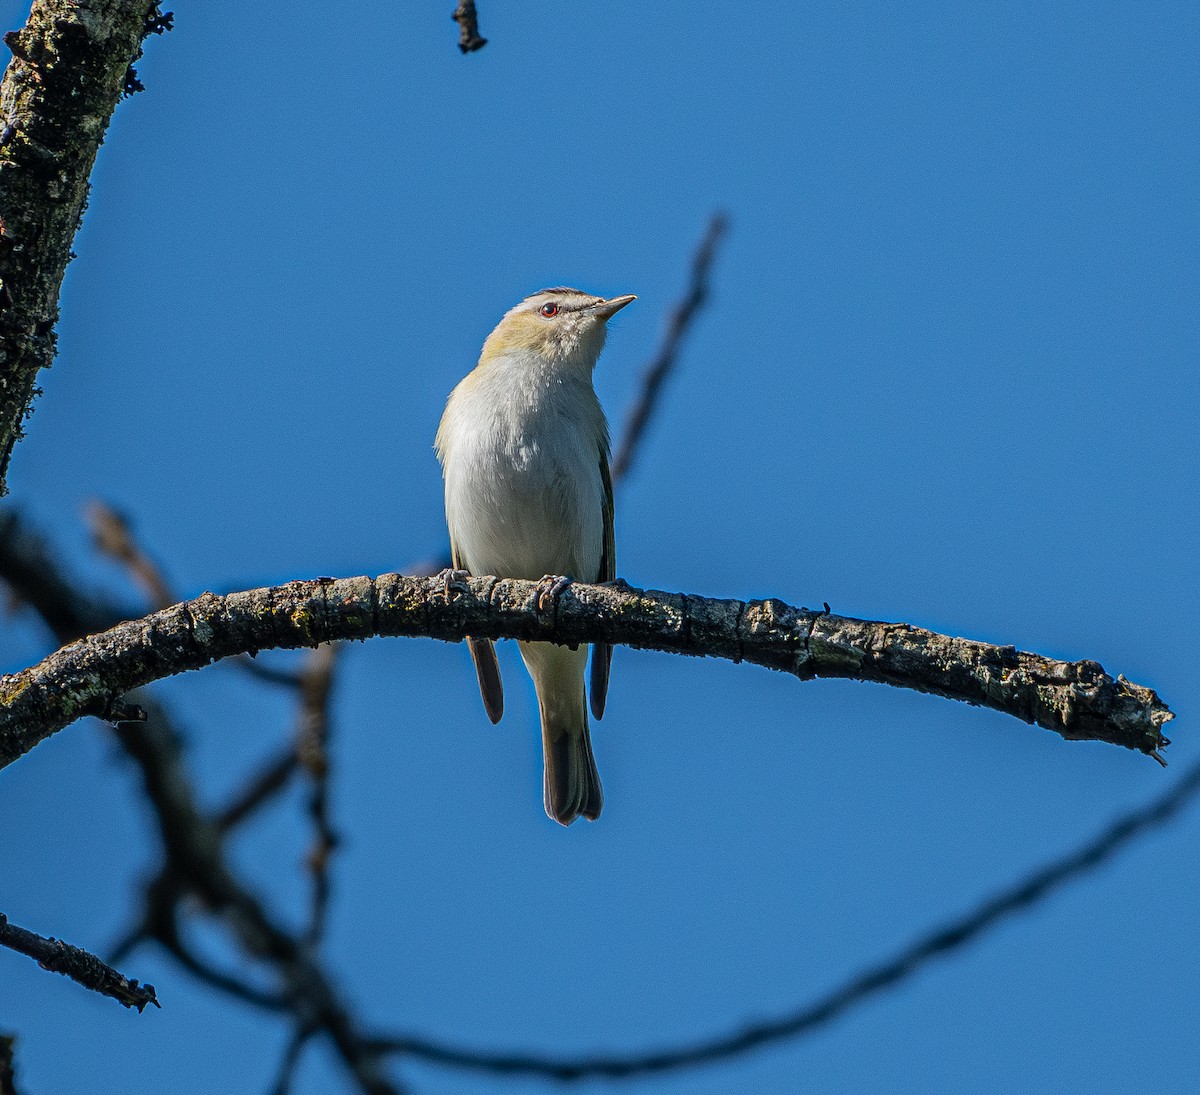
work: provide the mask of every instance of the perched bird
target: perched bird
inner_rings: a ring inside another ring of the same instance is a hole
[[[544,581],[543,596],[555,596],[569,579],[600,583],[615,578],[613,502],[607,422],[593,387],[592,373],[605,343],[607,320],[636,298],[630,294],[606,299],[566,287],[535,292],[509,311],[484,343],[478,365],[451,393],[434,443],[445,480],[445,505],[454,569],[471,574]],[[538,693],[543,747],[545,809],[551,818],[566,826],[581,815],[593,821],[601,812],[602,794],[590,741],[583,679],[588,649],[522,641],[518,647]],[[488,639],[468,638],[485,708],[494,723],[503,712],[503,691],[493,644]],[[612,648],[597,643],[592,655],[590,696],[593,715],[603,717]]]

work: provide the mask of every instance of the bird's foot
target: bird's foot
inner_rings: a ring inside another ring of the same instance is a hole
[[[544,613],[557,608],[557,602],[562,593],[573,581],[571,577],[556,575],[545,575],[537,584],[538,592],[537,605],[538,611]]]
[[[451,568],[447,568],[438,575],[443,580],[443,590],[447,600],[451,600],[454,593],[465,594],[470,591],[466,580],[471,576],[466,570]]]

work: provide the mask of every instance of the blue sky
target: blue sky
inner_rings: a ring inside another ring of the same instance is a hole
[[[634,584],[724,596],[768,596],[1082,659],[1156,688],[1177,712],[1168,770],[1114,747],[1067,742],[994,713],[874,685],[798,681],[744,666],[617,650],[607,715],[593,735],[607,800],[602,820],[563,831],[542,815],[534,699],[513,649],[501,651],[509,705],[499,728],[487,724],[464,649],[430,642],[377,640],[348,650],[337,686],[333,796],[340,831],[328,955],[364,1016],[390,1027],[501,1049],[635,1051],[698,1038],[797,1007],[1157,794],[1198,755],[1189,722],[1200,696],[1190,650],[1196,612],[1197,205],[1200,12],[1191,4],[776,5],[766,14],[717,3],[479,3],[485,50],[462,58],[447,2],[358,10],[301,2],[256,20],[228,0],[176,6],[176,31],[151,43],[139,69],[148,91],[121,105],[102,153],[63,297],[59,357],[12,464],[12,497],[91,583],[124,594],[124,576],[92,555],[79,510],[93,496],[123,507],[184,596],[319,575],[392,571],[442,550],[445,536],[432,439],[444,400],[505,308],[545,284],[640,296],[614,323],[596,383],[617,432],[711,211],[731,215],[712,294],[617,507],[618,572]],[[1192,1091],[1199,955],[1195,939],[1197,810],[1090,877],[806,1041],[636,1087],[655,1092]],[[0,1026],[19,1030],[22,1083],[37,1095],[101,1089],[101,1076],[135,1074],[144,1091],[266,1090],[288,1032],[200,987],[149,949],[123,966],[158,987],[164,1010],[138,1016],[0,952]],[[74,726],[3,773],[0,910],[22,925],[100,950],[126,926],[131,888],[153,862],[134,779],[97,723]],[[216,803],[291,730],[294,704],[219,666],[162,686],[187,728],[198,782]],[[235,854],[289,918],[303,915],[306,829],[298,798],[245,834]],[[404,1065],[397,1072],[419,1094],[544,1088]],[[49,649],[36,622],[16,616],[0,631],[0,669],[19,669]],[[339,1091],[345,1077],[326,1052],[309,1051],[296,1091]],[[6,29],[26,15],[5,3]]]

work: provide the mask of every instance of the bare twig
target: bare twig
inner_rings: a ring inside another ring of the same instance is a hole
[[[235,827],[258,810],[286,787],[299,765],[296,748],[291,744],[251,777],[244,786],[215,818],[218,828],[224,833]]]
[[[687,1067],[739,1053],[774,1040],[800,1036],[910,975],[931,959],[965,945],[998,920],[1038,902],[1053,889],[1090,870],[1153,826],[1165,823],[1200,789],[1199,767],[1188,772],[1170,791],[1148,807],[1124,818],[1091,843],[1038,872],[956,922],[942,928],[798,1013],[692,1046],[623,1058],[559,1059],[533,1055],[480,1052],[418,1038],[350,1036],[350,1059],[365,1064],[369,1077],[376,1073],[380,1053],[403,1053],[453,1066],[502,1073],[529,1072],[561,1079],[589,1076],[617,1076]],[[230,879],[220,859],[207,860],[214,853],[204,832],[221,826],[200,820],[176,760],[171,760],[174,732],[163,734],[157,709],[150,707],[150,723],[122,728],[131,754],[143,766],[152,803],[158,813],[172,859],[194,873],[189,884],[212,908],[223,908],[221,892]],[[14,583],[19,594],[36,608],[42,609],[41,581],[50,592],[49,603],[59,611],[59,640],[69,639],[71,619],[61,611],[73,602],[62,594],[71,588],[42,557],[21,558],[22,554],[45,546],[23,532],[6,546],[6,535],[21,531],[0,515],[0,576],[11,578],[13,570],[35,584]],[[247,926],[239,897],[237,914],[226,919],[234,932],[253,953],[266,957],[256,925],[262,926],[253,913]],[[194,863],[185,849],[197,840],[203,852]],[[79,597],[73,607],[94,614],[96,605]],[[277,967],[290,985],[289,958]],[[700,607],[695,598],[687,598],[690,613]],[[387,596],[373,607],[387,611]],[[307,992],[295,998],[311,1007]],[[785,607],[773,602],[768,616]],[[752,632],[762,625],[751,616]],[[287,612],[287,604],[276,604],[276,611]],[[212,981],[226,993],[231,987]],[[360,1081],[363,1090],[379,1090]],[[284,946],[284,955],[299,953]],[[818,637],[815,626],[808,643]]]
[[[62,974],[88,989],[110,997],[127,1007],[134,1007],[140,1012],[149,1004],[160,1007],[153,987],[128,978],[85,950],[56,939],[43,937],[9,922],[4,914],[0,914],[0,944],[33,958],[45,969]]]
[[[315,1031],[311,1027],[302,1025],[297,1028],[285,1049],[275,1080],[270,1090],[270,1095],[288,1095],[298,1065],[305,1047]]]
[[[693,259],[690,282],[686,295],[676,306],[669,317],[662,344],[644,372],[640,395],[628,414],[621,436],[621,443],[612,462],[613,483],[621,482],[627,475],[651,417],[657,406],[664,382],[674,366],[684,339],[696,315],[709,295],[709,275],[718,244],[728,225],[725,215],[717,212],[712,218]]]
[[[711,1064],[750,1052],[765,1045],[804,1036],[877,995],[912,977],[936,958],[943,957],[967,945],[1005,918],[1033,908],[1051,893],[1110,859],[1145,833],[1168,822],[1200,792],[1200,765],[1195,765],[1161,797],[1113,823],[1090,842],[1025,877],[960,918],[942,925],[890,958],[870,968],[803,1009],[781,1017],[691,1045],[638,1055],[559,1058],[530,1054],[501,1054],[467,1049],[425,1039],[410,1037],[379,1038],[372,1042],[377,1048],[449,1066],[500,1074],[536,1075],[562,1081],[590,1079],[623,1079]]]
[[[85,515],[91,530],[94,544],[98,551],[123,565],[137,584],[141,586],[153,608],[167,607],[178,599],[171,590],[161,570],[135,540],[128,518],[113,508],[97,500],[92,500],[85,508]]]
[[[257,661],[253,655],[247,654],[233,659],[233,663],[244,672],[264,682],[292,689],[299,690],[302,686],[302,675],[292,670],[274,667]]]
[[[451,595],[442,579],[386,575],[376,578],[318,579],[222,596],[210,594],[70,644],[29,669],[0,678],[0,768],[84,714],[105,715],[116,697],[156,680],[250,650],[314,646],[322,642],[378,636],[422,636],[458,642],[466,635],[571,644],[600,642],[746,662],[790,673],[803,680],[826,677],[886,683],[989,707],[1052,730],[1067,739],[1104,741],[1144,752],[1161,761],[1162,725],[1174,716],[1151,689],[1109,675],[1094,661],[1063,662],[1001,646],[942,635],[904,624],[866,621],[791,606],[777,600],[745,602],[638,590],[618,582],[602,586],[573,583],[558,597],[553,612],[540,611],[537,582],[474,576]]]
[[[141,587],[153,609],[161,609],[178,601],[162,570],[136,540],[128,518],[112,507],[98,500],[92,500],[85,508],[85,515],[91,530],[94,544],[99,552],[124,566],[135,584]],[[301,675],[291,670],[281,669],[260,663],[250,654],[244,654],[230,661],[240,669],[266,682],[300,690],[302,684]]]
[[[218,969],[191,949],[182,938],[180,924],[180,906],[192,891],[187,881],[178,875],[169,861],[145,888],[142,921],[116,945],[111,953],[113,957],[126,953],[141,943],[150,941],[158,943],[198,980],[241,1001],[266,1010],[280,1012],[289,1010],[289,1001],[281,993],[264,990],[234,975]]]
[[[110,627],[116,622],[134,617],[138,614],[121,605],[100,600],[83,592],[65,579],[49,546],[39,534],[27,526],[14,510],[0,509],[0,574],[18,598],[34,607],[49,628],[61,642]]]
[[[221,921],[247,956],[268,966],[279,983],[282,998],[300,1021],[310,1022],[330,1040],[364,1095],[392,1095],[399,1090],[386,1076],[386,1063],[366,1044],[355,1017],[343,1000],[332,978],[314,956],[305,942],[280,925],[246,884],[235,873],[226,858],[218,826],[200,808],[182,761],[180,739],[154,706],[148,703],[148,722],[124,725],[116,731],[126,751],[140,769],[148,798],[155,811],[169,869],[188,892],[195,895]],[[198,973],[194,954],[189,967]]]
[[[291,1010],[298,1023],[310,1023],[330,1041],[363,1095],[394,1095],[401,1090],[386,1074],[386,1060],[367,1045],[357,1018],[344,1002],[331,975],[317,960],[304,940],[279,925],[226,861],[219,819],[203,813],[183,762],[182,738],[162,707],[149,696],[138,697],[147,712],[147,721],[117,727],[116,738],[141,772],[146,798],[153,810],[163,849],[164,867],[148,889],[142,925],[125,936],[131,947],[142,937],[155,939],[197,976],[229,995],[270,1010]],[[10,515],[0,514],[0,574],[49,622],[61,643],[84,632],[122,618],[113,607],[84,597],[46,551],[46,545]],[[278,995],[266,993],[208,965],[184,944],[173,923],[181,900],[192,897],[220,919],[246,956],[267,966],[281,987]]]
[[[458,24],[460,31],[459,49],[464,54],[478,50],[487,44],[487,40],[479,35],[476,7],[474,0],[460,0],[451,18]]]

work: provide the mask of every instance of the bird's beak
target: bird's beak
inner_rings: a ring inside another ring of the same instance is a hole
[[[637,299],[635,295],[624,295],[601,301],[589,307],[586,311],[604,320],[608,319],[620,310]]]

